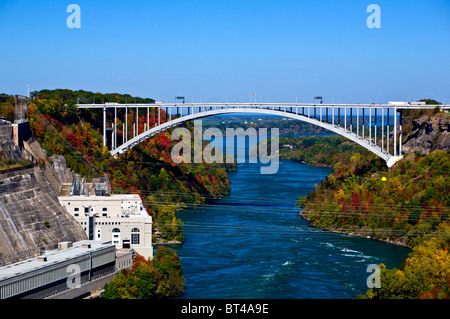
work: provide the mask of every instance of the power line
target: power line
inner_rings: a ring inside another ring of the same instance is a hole
[[[370,204],[354,205],[347,203],[328,202],[320,201],[322,202],[305,201],[309,205],[316,205],[316,206],[333,204],[340,205],[344,204],[349,206],[354,209],[364,206],[371,208],[377,208],[377,210],[373,209],[369,211],[367,216],[361,214],[365,212],[349,212],[343,211],[329,212],[319,211],[320,214],[335,214],[337,218],[348,217],[368,218],[389,219],[395,218],[392,216],[385,216],[389,213],[407,213],[399,210],[416,208],[447,211],[447,208],[416,206],[399,207],[391,205],[381,204]],[[50,133],[55,137],[59,137],[72,149],[71,153],[76,157],[88,163],[93,168],[99,172],[105,174],[100,170],[81,154],[81,156],[78,155],[79,151],[73,147],[69,141],[63,137],[52,124],[36,109],[40,116],[40,119],[43,119],[54,131]],[[208,199],[208,198],[217,199],[215,195],[186,193],[178,192],[172,192],[150,191],[142,189],[138,189],[141,193],[148,194],[164,195],[175,196],[172,194],[180,195],[183,197],[190,196],[191,198],[199,196]],[[176,205],[172,202],[142,201],[154,206],[171,206],[180,207],[180,205]],[[207,203],[202,203],[201,208],[211,208],[224,207],[223,203],[218,205]],[[284,209],[277,205],[268,206],[264,204],[263,208],[266,209],[269,207],[275,208],[277,212],[282,213]],[[398,211],[383,212],[383,214],[374,214],[374,212],[381,212],[380,208],[393,208]],[[181,207],[186,208],[198,208],[197,204],[182,203]],[[252,206],[254,211],[256,206],[257,207],[261,208],[261,205],[257,205],[246,202],[246,206]],[[408,220],[420,220],[420,215],[417,217],[409,217]],[[285,213],[293,213],[293,208],[288,208]],[[137,161],[125,160],[116,160],[122,162],[135,162]],[[236,206],[243,203],[235,202],[231,204]],[[264,202],[259,198],[257,198],[259,203]],[[249,199],[249,197],[244,197],[245,201]],[[310,213],[317,213],[317,211],[313,211]],[[137,162],[140,163],[150,163],[148,162]],[[165,165],[173,165],[168,163]],[[226,204],[230,206],[230,202]],[[269,213],[273,214],[273,210]],[[122,191],[126,191],[124,188]]]

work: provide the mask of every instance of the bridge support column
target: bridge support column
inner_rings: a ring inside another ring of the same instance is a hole
[[[114,142],[115,144],[114,139],[114,131],[115,127],[113,122],[112,124],[113,128],[111,131],[111,149],[114,150]]]
[[[387,147],[386,147],[387,149],[387,153],[389,153],[389,107],[387,110],[387,132],[386,139]]]
[[[363,106],[362,111],[362,138],[364,138],[364,124],[365,114],[365,110]]]
[[[103,146],[106,146],[106,107],[103,107]]]
[[[353,108],[350,108],[350,129],[351,133],[353,129],[352,124],[353,126]]]
[[[114,120],[114,150],[117,146],[117,107],[115,107],[114,110],[114,117],[115,115]]]
[[[332,110],[332,124],[334,127],[334,118],[335,116],[334,111],[335,109],[333,105]]]
[[[372,145],[372,121],[371,117],[372,113],[372,108],[369,108],[369,126],[368,124],[369,132],[369,145]]]
[[[355,109],[357,110],[357,117],[356,124],[357,126],[356,131],[356,135],[359,136],[359,108]]]
[[[403,110],[401,108],[399,111],[399,156],[402,156],[402,114]]]
[[[384,110],[382,107],[381,112],[381,122],[382,120],[381,127],[381,150],[383,153],[384,145]]]
[[[395,106],[394,111],[394,153],[394,157],[398,156],[397,155],[397,109]]]
[[[375,124],[374,129],[374,143],[376,147],[377,143],[376,141],[377,137],[377,108],[374,109],[375,114],[375,118],[374,123]]]
[[[125,142],[129,141],[128,140],[128,133],[127,135],[128,131],[127,133],[128,125],[128,108],[126,105],[125,120]]]
[[[344,108],[344,130],[347,131],[347,119],[346,112],[347,108]]]

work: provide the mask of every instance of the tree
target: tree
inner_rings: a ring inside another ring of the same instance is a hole
[[[173,297],[181,295],[184,291],[184,278],[182,275],[182,267],[176,252],[171,248],[160,246],[157,250],[155,257],[151,260],[146,259],[142,256],[136,255],[133,261],[132,269],[123,269],[120,273],[116,275],[112,281],[104,286],[104,290],[103,299],[149,299]]]
[[[415,298],[432,298],[430,297],[448,298],[450,291],[448,284],[450,277],[450,257],[447,247],[447,240],[440,238],[431,238],[414,247],[413,251],[406,260],[402,269],[388,269],[382,264],[380,265],[381,271],[381,288],[371,289],[363,296],[358,296],[361,298],[380,299]]]

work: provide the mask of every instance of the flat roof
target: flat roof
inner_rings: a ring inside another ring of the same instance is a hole
[[[134,200],[139,199],[140,203],[142,200],[139,194],[111,194],[113,195],[104,196],[88,195],[90,196],[84,195],[61,195],[57,197],[63,200],[79,200],[86,201],[91,200],[100,201],[104,200],[105,201],[130,200]]]
[[[72,259],[85,254],[90,251],[95,251],[110,247],[116,247],[109,241],[84,240],[76,242],[72,242],[73,246],[65,249],[57,249],[45,252],[45,254],[32,258],[24,260],[11,264],[0,267],[0,281],[22,274],[33,271],[38,269],[56,264],[63,261]],[[47,257],[47,261],[38,261],[38,257]],[[90,244],[90,248],[83,247],[84,244]]]

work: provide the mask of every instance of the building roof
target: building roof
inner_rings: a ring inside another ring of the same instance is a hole
[[[45,267],[57,264],[57,263],[72,259],[85,254],[90,251],[95,251],[110,247],[116,247],[109,241],[84,240],[72,243],[72,246],[64,249],[59,249],[48,251],[44,254],[40,256],[28,259],[15,263],[0,267],[0,281]],[[65,246],[70,246],[71,242],[61,243],[63,248]],[[46,261],[39,261],[39,259],[46,258]]]
[[[119,205],[121,204],[118,202],[135,202],[139,204],[142,208],[135,210],[130,210],[129,208],[125,207],[118,206],[119,209],[129,217],[143,217],[147,218],[151,216],[146,209],[142,202],[140,195],[136,194],[116,194],[108,196],[94,196],[96,195],[88,196],[84,195],[76,196],[59,196],[58,199],[63,206],[65,201],[74,203],[79,202],[86,203],[89,205],[97,205],[98,202],[115,202]]]
[[[133,200],[137,200],[140,202],[142,202],[140,195],[136,194],[116,194],[107,196],[103,196],[89,195],[91,196],[84,195],[76,196],[64,195],[62,194],[58,197],[65,200],[71,200],[76,201],[78,200],[83,201],[87,201],[91,200],[96,201],[112,201]]]

